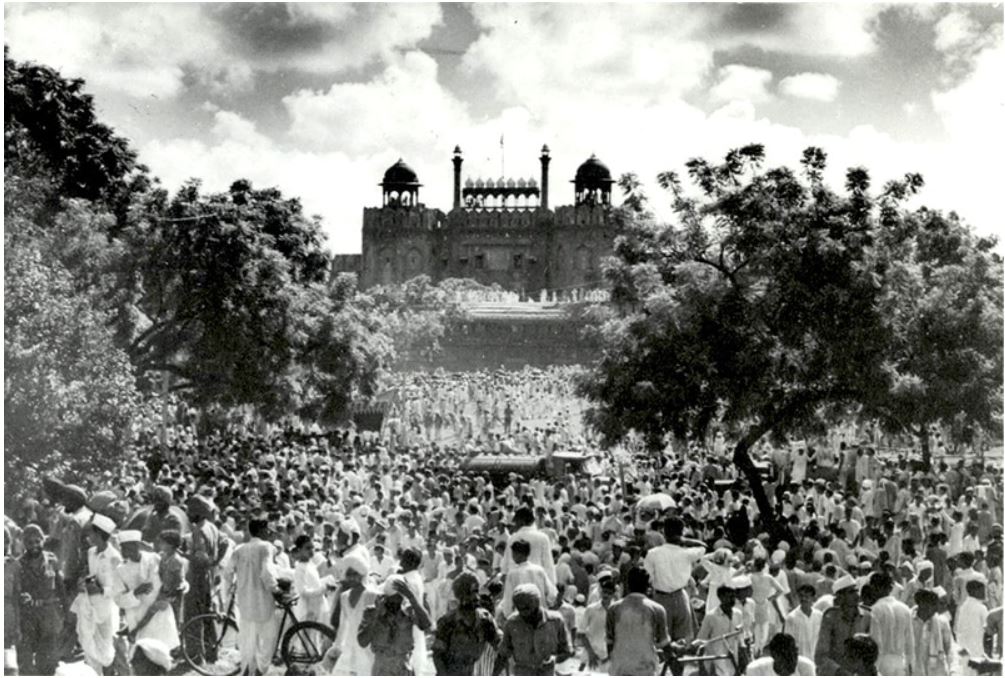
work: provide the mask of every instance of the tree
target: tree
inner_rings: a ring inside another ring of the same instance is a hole
[[[12,60],[5,45],[4,67],[5,84],[5,166],[21,177],[44,175],[53,178],[58,198],[81,198],[103,204],[115,215],[118,223],[123,223],[134,194],[148,189],[151,183],[144,166],[136,163],[136,155],[125,139],[97,120],[92,96],[84,92],[84,81],[80,79],[67,80],[52,68],[27,62],[21,63]],[[54,201],[50,210],[54,213],[59,209]]]
[[[378,286],[360,294],[358,301],[364,309],[382,318],[385,331],[393,343],[397,358],[410,353],[426,359],[440,352],[442,338],[465,317],[458,295],[465,290],[482,290],[489,289],[473,280],[459,279],[448,279],[434,285],[428,275],[420,275],[398,285]]]
[[[158,204],[162,197],[152,194],[135,227],[124,232],[133,256],[139,320],[127,350],[140,375],[165,372],[173,376],[173,390],[185,392],[197,405],[256,405],[268,416],[280,416],[297,398],[289,391],[303,353],[314,345],[310,330],[320,327],[314,320],[332,310],[326,292],[328,268],[319,221],[304,218],[299,200],[284,198],[277,189],[254,190],[247,181],[236,181],[227,192],[202,196],[193,180],[164,205]]]
[[[1002,261],[994,251],[995,239],[978,237],[955,216],[922,208],[882,230],[878,246],[889,250],[883,257],[890,261],[881,306],[894,334],[885,365],[893,385],[889,391],[875,394],[879,397],[865,402],[864,414],[877,418],[889,431],[910,433],[920,439],[924,467],[930,466],[931,454],[928,426],[939,422],[952,428],[954,447],[972,436],[973,428],[1001,430],[1003,317],[1002,312]]]
[[[730,152],[718,166],[698,158],[687,163],[688,174],[700,193],[689,197],[676,173],[661,173],[658,182],[672,194],[676,224],[657,225],[640,200],[632,208],[626,234],[617,240],[614,257],[605,268],[617,314],[600,328],[604,347],[601,359],[581,385],[581,392],[594,402],[587,419],[612,443],[634,428],[656,445],[666,432],[703,437],[712,422],[721,422],[738,436],[732,459],[749,481],[762,515],[776,537],[782,534],[749,453],[764,436],[779,437],[819,425],[822,412],[877,407],[900,389],[897,374],[912,374],[905,357],[912,321],[895,322],[890,309],[911,312],[897,290],[901,282],[895,244],[922,243],[910,235],[913,216],[903,210],[902,201],[922,187],[917,174],[887,185],[877,197],[870,196],[868,172],[858,167],[847,172],[846,195],[839,196],[822,183],[826,156],[820,149],[808,148],[802,158],[803,178],[785,167],[763,171],[763,146],[751,145]],[[1001,267],[983,253],[998,290],[986,303],[1001,313]],[[966,347],[986,360],[985,368],[1001,362],[1001,341],[995,350],[985,344]],[[938,285],[957,286],[965,276],[940,275]],[[889,232],[903,232],[902,240],[890,239]],[[952,294],[967,295],[962,286]]]
[[[41,473],[80,475],[114,468],[125,460],[131,436],[130,423],[142,409],[143,400],[135,381],[128,356],[117,346],[101,298],[106,280],[100,273],[100,260],[109,254],[102,249],[102,238],[94,242],[89,223],[111,221],[110,215],[94,212],[87,201],[69,201],[45,229],[33,221],[47,199],[46,182],[40,177],[25,181],[5,173],[4,279],[5,398],[4,445],[9,501],[34,489]],[[69,268],[78,258],[87,259],[88,265]]]

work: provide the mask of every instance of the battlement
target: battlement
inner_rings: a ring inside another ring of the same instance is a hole
[[[469,230],[489,231],[494,230],[507,230],[525,231],[531,229],[542,228],[551,221],[551,211],[536,207],[528,209],[517,209],[497,208],[493,209],[471,208],[464,208],[452,211],[447,218],[447,224],[450,230],[456,231]]]
[[[443,228],[446,222],[446,216],[441,210],[429,208],[422,204],[409,208],[380,208],[370,207],[364,208],[363,233],[382,234],[386,233],[390,235],[403,231],[434,231]]]
[[[554,222],[557,227],[582,226],[592,226],[601,227],[609,225],[610,206],[598,204],[594,205],[582,204],[574,206],[561,206],[556,208]]]

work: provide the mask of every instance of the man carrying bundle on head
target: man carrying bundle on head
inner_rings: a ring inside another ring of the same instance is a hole
[[[390,675],[397,676],[412,675],[411,661],[414,648],[413,628],[425,633],[431,628],[431,622],[422,603],[417,598],[402,575],[393,575],[385,581],[382,594],[364,612],[357,635],[359,645],[372,650],[375,656],[371,675]]]

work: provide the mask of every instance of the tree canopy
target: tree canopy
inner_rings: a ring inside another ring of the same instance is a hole
[[[402,350],[415,346],[434,351],[450,314],[446,291],[424,280],[364,295],[350,278],[333,278],[319,219],[306,217],[298,200],[238,179],[224,192],[204,193],[196,179],[169,195],[137,160],[129,142],[100,121],[82,80],[68,80],[49,67],[11,60],[5,51],[5,381],[5,450],[29,484],[36,469],[91,471],[119,463],[129,451],[131,424],[159,394],[163,374],[170,374],[171,389],[189,404],[216,411],[247,405],[268,421],[296,415],[326,424],[343,421],[354,400],[375,395],[379,376]]]
[[[1001,347],[1002,269],[991,242],[978,240],[956,220],[928,211],[908,211],[903,202],[923,187],[920,175],[908,175],[871,195],[868,171],[858,167],[848,171],[843,195],[823,184],[826,155],[819,149],[806,149],[799,174],[786,167],[763,169],[763,146],[751,145],[730,152],[719,165],[698,158],[687,163],[687,174],[697,191],[693,196],[673,171],[658,177],[673,199],[674,224],[658,224],[649,213],[638,182],[628,176],[622,183],[636,198],[629,206],[629,224],[605,270],[618,314],[600,327],[604,346],[602,358],[581,385],[581,392],[594,402],[587,418],[612,444],[634,429],[656,444],[666,434],[703,436],[713,422],[735,432],[734,461],[750,480],[761,511],[769,520],[773,514],[748,452],[765,434],[779,438],[817,426],[826,412],[864,411],[908,427],[923,418],[944,416],[952,408],[969,408],[969,416],[987,422],[1000,414]],[[937,389],[939,403],[907,415]],[[922,310],[913,301],[928,299]]]

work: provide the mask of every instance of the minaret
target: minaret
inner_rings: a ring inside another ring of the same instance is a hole
[[[548,209],[549,205],[548,193],[549,189],[549,175],[548,171],[550,160],[550,152],[548,146],[544,145],[542,148],[542,153],[540,157],[541,167],[541,195],[540,206],[545,209]]]
[[[455,146],[452,160],[454,168],[454,177],[453,206],[455,209],[461,207],[461,168],[463,160],[461,154],[461,150],[459,146]]]

